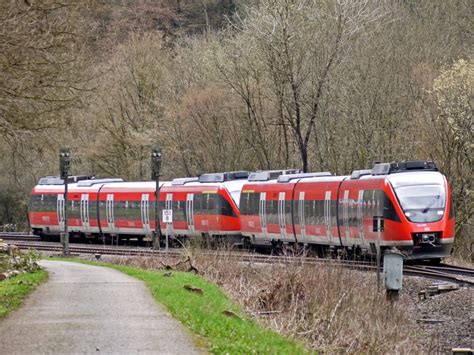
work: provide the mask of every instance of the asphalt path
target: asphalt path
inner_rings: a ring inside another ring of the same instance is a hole
[[[49,280],[28,297],[22,307],[5,319],[0,320],[0,354],[86,353],[129,354],[198,354],[204,352],[195,345],[195,338],[165,311],[161,305],[157,304],[144,284],[140,281],[113,269],[60,261],[45,261],[40,262],[49,271]]]

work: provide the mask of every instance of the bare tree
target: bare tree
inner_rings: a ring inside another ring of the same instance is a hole
[[[330,78],[333,70],[347,52],[354,37],[361,32],[366,30],[367,26],[383,17],[385,12],[381,7],[371,5],[368,1],[338,1],[334,3],[326,3],[286,0],[264,0],[257,7],[250,9],[246,17],[235,22],[235,26],[243,38],[241,45],[249,44],[251,51],[235,50],[232,55],[238,55],[238,64],[252,62],[247,58],[241,58],[245,53],[255,57],[254,61],[258,62],[268,84],[268,99],[272,101],[275,108],[276,116],[270,118],[273,124],[287,125],[299,152],[303,172],[309,169],[309,152],[310,140],[315,131],[317,122],[322,114],[321,108],[330,90]],[[227,74],[226,79],[245,101],[249,112],[255,112],[258,105],[249,99],[253,96],[245,92],[245,77],[237,76],[245,71],[235,68],[232,76]],[[247,71],[257,68],[245,67]],[[255,123],[259,122],[254,118]]]
[[[57,118],[64,110],[77,105],[80,92],[85,89],[84,82],[85,78],[81,75],[81,44],[85,39],[78,6],[50,0],[39,2],[29,2],[3,1],[0,5],[0,65],[1,74],[0,79],[0,136],[9,144],[16,145],[29,139],[58,125]]]
[[[167,60],[167,56],[161,46],[160,37],[156,35],[133,35],[127,43],[119,47],[114,56],[103,66],[98,69],[97,93],[89,111],[83,114],[82,118],[84,139],[90,141],[81,149],[88,158],[89,164],[94,172],[107,175],[120,176],[130,179],[147,179],[149,175],[149,163],[148,158],[152,144],[156,143],[157,139],[154,133],[160,131],[160,119],[163,114],[162,102],[160,102],[161,88],[163,84],[163,73]],[[95,137],[92,145],[89,137]]]

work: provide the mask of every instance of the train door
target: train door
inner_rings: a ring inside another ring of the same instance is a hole
[[[345,242],[348,243],[348,238],[350,237],[349,222],[349,190],[345,190],[344,192],[343,203],[343,218],[344,230]]]
[[[114,233],[116,232],[115,228],[114,217],[114,194],[107,194],[106,203],[106,215],[109,232],[110,233]]]
[[[80,207],[80,216],[82,224],[82,232],[85,233],[89,233],[90,231],[89,209],[89,194],[81,194]]]
[[[194,199],[194,195],[193,193],[189,193],[187,194],[186,205],[186,219],[188,226],[188,231],[190,236],[194,235],[194,215],[193,208],[194,202],[193,204]]]
[[[331,208],[331,191],[326,191],[325,193],[324,208],[324,217],[325,223],[326,235],[328,239],[329,244],[331,244],[332,238],[332,229]]]
[[[363,198],[364,190],[359,190],[358,196],[357,211],[357,218],[358,234],[360,242],[359,241],[360,245],[364,245],[364,234],[363,213],[363,202],[364,204]]]
[[[283,240],[287,238],[286,225],[285,203],[285,192],[280,192],[279,194],[278,209],[278,213],[280,230],[280,234]]]
[[[304,210],[305,212],[304,206],[305,192],[301,191],[299,195],[298,208],[298,214],[299,218],[300,230],[301,240],[304,241],[306,240],[306,236],[305,219]]]
[[[267,237],[267,223],[266,202],[266,192],[261,192],[260,194],[259,207],[259,213],[261,229],[262,237],[265,238]]]
[[[143,231],[145,235],[149,235],[151,234],[150,221],[149,216],[150,218],[149,211],[149,199],[150,195],[147,193],[145,193],[141,195],[141,206],[140,204],[141,210],[141,219],[143,226]]]
[[[57,211],[58,221],[59,231],[64,231],[65,227],[65,223],[64,200],[64,195],[62,194],[58,194],[57,197]]]
[[[172,193],[168,193],[166,194],[165,209],[170,210],[174,209],[173,208],[173,195]],[[168,232],[171,233],[173,232],[173,224],[171,223],[166,226],[166,228],[169,228]]]

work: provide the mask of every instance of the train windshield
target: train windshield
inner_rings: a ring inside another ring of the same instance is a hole
[[[440,185],[417,185],[415,186],[403,186],[395,189],[397,196],[405,215],[409,221],[418,223],[429,222],[435,222],[441,220],[444,214],[446,199],[446,192],[444,186]]]

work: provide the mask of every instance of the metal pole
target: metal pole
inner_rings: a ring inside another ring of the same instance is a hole
[[[64,179],[64,236],[63,255],[65,256],[69,256],[69,238],[68,227],[67,210],[67,206],[68,198],[67,200],[68,190],[68,175],[67,173]]]
[[[166,255],[168,254],[169,240],[169,231],[170,223],[167,223],[166,234],[166,247],[165,252],[166,250]]]
[[[159,237],[161,229],[160,229],[159,208],[158,209],[159,201],[159,176],[157,173],[155,183],[155,229],[153,239],[153,249],[159,249]]]
[[[161,149],[158,145],[152,148],[151,161],[151,173],[152,177],[155,181],[155,229],[153,235],[153,249],[159,249],[160,243],[162,239],[160,224],[159,212],[160,192],[159,181],[161,161],[162,158]]]
[[[70,164],[70,148],[62,148],[59,155],[60,171],[60,176],[63,180],[64,184],[64,189],[63,204],[64,202],[63,210],[64,226],[64,230],[62,234],[63,252],[64,257],[69,255],[69,239],[68,226],[67,213],[68,179]],[[60,210],[58,211],[59,219],[61,215]],[[61,208],[61,206],[58,207]]]

